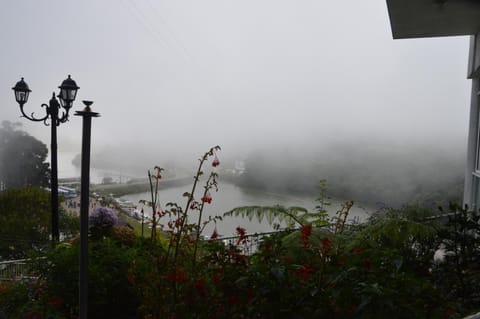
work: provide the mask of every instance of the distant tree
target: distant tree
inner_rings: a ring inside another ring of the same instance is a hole
[[[40,186],[48,186],[49,176],[49,164],[45,162],[48,152],[46,145],[18,128],[22,124],[3,121],[0,130],[0,189]]]
[[[40,188],[25,188],[23,189],[8,189],[0,194],[0,259],[25,258],[31,250],[38,250],[48,246],[51,210],[50,207],[50,196],[49,192]]]

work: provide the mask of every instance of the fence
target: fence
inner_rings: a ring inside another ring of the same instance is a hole
[[[33,266],[32,260],[28,259],[21,259],[17,260],[1,261],[0,264],[0,281],[12,281],[26,279],[31,279],[36,277],[36,273]]]
[[[296,229],[288,229],[286,230],[282,230],[262,233],[258,233],[250,234],[244,236],[245,240],[242,241],[243,244],[237,245],[238,239],[239,241],[240,236],[225,237],[216,239],[216,241],[221,241],[227,246],[236,246],[240,250],[242,254],[249,255],[253,254],[260,248],[263,243],[265,238],[274,235],[282,233],[290,233]]]

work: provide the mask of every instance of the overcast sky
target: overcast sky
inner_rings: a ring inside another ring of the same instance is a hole
[[[41,124],[21,119],[11,88],[23,76],[32,90],[26,110],[42,115],[41,103],[45,103],[69,73],[80,87],[73,110],[82,110],[81,100],[94,100],[93,109],[102,115],[93,121],[93,148],[98,149],[107,144],[122,144],[128,149],[132,143],[169,152],[184,150],[204,150],[219,143],[226,152],[273,144],[285,145],[329,142],[336,139],[357,139],[366,142],[373,136],[394,142],[445,143],[466,143],[471,82],[466,79],[469,37],[404,40],[393,40],[385,0],[340,0],[330,1],[308,0],[56,0],[17,0],[0,3],[0,99],[2,120],[22,121],[25,130],[46,143],[50,144],[50,130]],[[59,127],[59,150],[80,149],[81,118],[73,116],[70,122]]]

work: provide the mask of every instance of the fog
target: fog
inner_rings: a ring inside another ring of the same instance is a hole
[[[92,107],[102,117],[93,119],[92,136],[93,164],[101,158],[108,159],[112,166],[148,167],[174,161],[192,163],[212,145],[221,145],[223,160],[254,158],[264,154],[281,170],[283,153],[297,155],[296,164],[304,168],[301,159],[318,162],[325,158],[361,170],[376,153],[384,153],[414,164],[422,158],[422,167],[431,167],[439,157],[450,157],[446,162],[462,163],[465,148],[468,120],[470,81],[466,79],[469,37],[458,37],[393,41],[385,1],[246,0],[242,1],[208,0],[203,1],[103,0],[4,1],[0,6],[1,71],[0,86],[1,118],[5,120],[22,122],[24,129],[49,146],[51,130],[41,124],[21,119],[11,88],[23,76],[32,90],[25,110],[42,116],[41,103],[45,103],[69,73],[80,87],[73,110],[82,110],[81,100],[94,100]],[[60,152],[80,152],[81,134],[81,118],[72,115],[70,122],[60,125],[58,147]],[[354,150],[370,156],[352,156],[346,149]],[[432,169],[440,174],[452,170]],[[379,164],[390,158],[379,156]]]

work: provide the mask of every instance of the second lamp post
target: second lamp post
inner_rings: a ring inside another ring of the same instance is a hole
[[[12,88],[15,93],[15,98],[19,105],[22,116],[32,121],[41,122],[51,126],[51,146],[50,150],[51,156],[51,181],[50,185],[51,193],[52,225],[52,239],[55,243],[59,241],[59,214],[58,191],[58,177],[57,154],[57,133],[56,128],[62,123],[68,122],[69,112],[72,106],[79,88],[69,74],[68,78],[64,80],[59,87],[60,91],[57,101],[54,91],[48,105],[44,104],[40,105],[45,108],[46,114],[42,117],[35,117],[33,111],[29,116],[25,113],[23,105],[27,103],[29,94],[31,91],[23,78]],[[48,119],[50,119],[50,123],[47,123]]]

